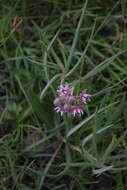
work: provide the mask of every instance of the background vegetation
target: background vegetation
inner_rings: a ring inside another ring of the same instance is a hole
[[[127,188],[127,103],[126,97],[127,85],[127,7],[126,0],[110,0],[106,1],[102,0],[85,1],[81,0],[12,0],[1,0],[0,3],[0,67],[0,156],[0,190],[85,190],[95,190],[99,188],[101,190],[123,190]],[[54,112],[53,107],[53,100],[56,96],[56,92],[57,86],[62,82],[66,82],[75,87],[75,94],[79,94],[83,89],[87,89],[92,96],[89,105],[85,107],[85,112],[83,116],[79,117],[61,117]]]

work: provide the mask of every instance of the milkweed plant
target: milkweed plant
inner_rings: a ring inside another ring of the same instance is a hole
[[[68,114],[74,116],[81,116],[83,114],[84,110],[84,104],[87,104],[90,100],[91,95],[87,93],[87,92],[86,88],[79,96],[74,96],[73,94],[74,90],[75,89],[71,87],[70,88],[68,84],[60,84],[62,85],[58,86],[57,93],[58,93],[58,97],[53,101],[54,107],[55,105],[54,111],[55,109],[56,113],[60,114],[61,116],[65,114]]]

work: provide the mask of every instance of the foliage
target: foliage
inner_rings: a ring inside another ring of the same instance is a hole
[[[0,190],[40,190],[45,189],[54,190],[58,189],[62,190],[69,189],[91,190],[102,189],[100,190],[113,189],[122,190],[126,189],[126,172],[127,168],[126,163],[127,149],[126,142],[127,132],[126,128],[127,124],[127,110],[126,89],[127,74],[126,55],[127,50],[126,23],[126,16],[127,12],[125,0],[113,1],[93,0],[95,1],[71,0],[67,1],[63,0],[52,0],[45,1],[39,0],[35,1],[31,0],[16,0],[10,1],[5,0],[0,2],[1,6],[0,25],[0,42],[1,46],[0,59],[0,111]],[[56,90],[59,84],[65,82],[74,87],[75,87],[75,94],[79,94],[82,90],[87,89],[92,96],[90,104],[85,106],[85,114],[79,117],[62,117],[56,114],[53,108],[53,101],[57,94]]]

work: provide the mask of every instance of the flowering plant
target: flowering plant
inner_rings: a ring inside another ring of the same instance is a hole
[[[90,100],[90,96],[92,96],[86,92],[86,90],[83,91],[80,95],[81,96],[74,96],[73,93],[73,88],[71,88],[67,85],[60,85],[58,88],[57,93],[58,91],[58,97],[53,101],[55,102],[53,102],[55,106],[54,110],[59,114],[62,116],[63,114],[67,113],[74,116],[83,114],[83,104],[87,104]]]

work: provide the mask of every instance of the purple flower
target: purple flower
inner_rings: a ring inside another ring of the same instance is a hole
[[[74,116],[83,114],[83,111],[81,107],[77,106],[73,106],[71,110],[72,115]]]
[[[70,95],[71,95],[72,91],[72,88],[70,88],[66,85],[60,85],[58,88],[57,93],[58,91],[59,96]]]
[[[64,108],[62,106],[58,106],[53,109],[58,113],[60,113],[61,116],[65,113]]]
[[[54,105],[59,105],[61,102],[60,98],[56,98],[53,102]]]
[[[80,94],[80,99],[83,103],[87,104],[88,101],[90,101],[90,96],[92,95],[85,93],[87,92]]]
[[[62,115],[66,113],[74,116],[78,115],[78,116],[82,115],[84,110],[83,105],[83,103],[87,104],[90,99],[90,97],[91,95],[85,92],[87,91],[85,90],[79,95],[81,96],[74,96],[73,93],[73,88],[71,88],[67,85],[60,85],[58,88],[57,93],[58,91],[58,96],[53,102],[53,103],[55,106],[54,110],[59,114],[62,116]]]
[[[66,99],[66,101],[70,104],[72,104],[76,103],[76,97],[72,96],[68,96]]]
[[[67,96],[63,95],[64,96],[60,96],[56,98],[53,102],[54,105],[58,105],[62,104],[66,102],[68,98]]]
[[[66,113],[70,113],[71,109],[71,105],[69,104],[64,104],[64,110]]]

